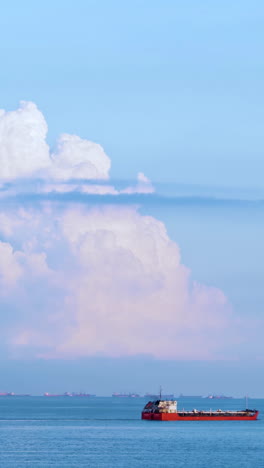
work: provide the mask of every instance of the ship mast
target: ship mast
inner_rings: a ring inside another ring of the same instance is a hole
[[[246,409],[248,409],[248,393],[245,397],[246,405]]]

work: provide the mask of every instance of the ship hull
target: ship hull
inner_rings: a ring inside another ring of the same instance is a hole
[[[177,413],[148,413],[142,412],[142,417],[140,418],[144,420],[167,421],[233,421],[237,420],[239,421],[252,420],[256,420],[259,413],[257,412],[252,415],[217,415],[213,414],[211,415],[206,414],[206,415],[197,414],[193,415],[188,415]]]

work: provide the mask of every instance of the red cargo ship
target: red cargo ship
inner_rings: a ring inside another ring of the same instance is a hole
[[[177,400],[161,400],[149,401],[145,406],[142,412],[141,419],[147,420],[168,421],[196,421],[200,420],[215,421],[240,420],[256,420],[258,416],[259,412],[260,411],[247,409],[239,411],[216,410],[204,411],[195,409],[191,411],[177,411]]]

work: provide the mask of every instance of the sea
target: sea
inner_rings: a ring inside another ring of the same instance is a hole
[[[6,397],[0,397],[0,467],[21,468],[75,467],[122,468],[150,467],[205,468],[264,468],[264,399],[249,399],[248,407],[260,410],[259,421],[189,421],[175,422],[144,421],[140,419],[142,409],[147,400],[143,398],[83,397]],[[178,402],[179,409],[245,409],[245,399],[211,400],[200,398],[180,398]]]

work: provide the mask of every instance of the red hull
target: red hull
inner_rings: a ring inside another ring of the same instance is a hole
[[[257,412],[251,416],[241,415],[230,415],[225,416],[221,415],[186,415],[182,415],[179,413],[154,413],[142,412],[142,419],[146,420],[167,421],[203,421],[201,420],[208,421],[219,421],[242,420],[256,420],[258,416],[259,412]]]

